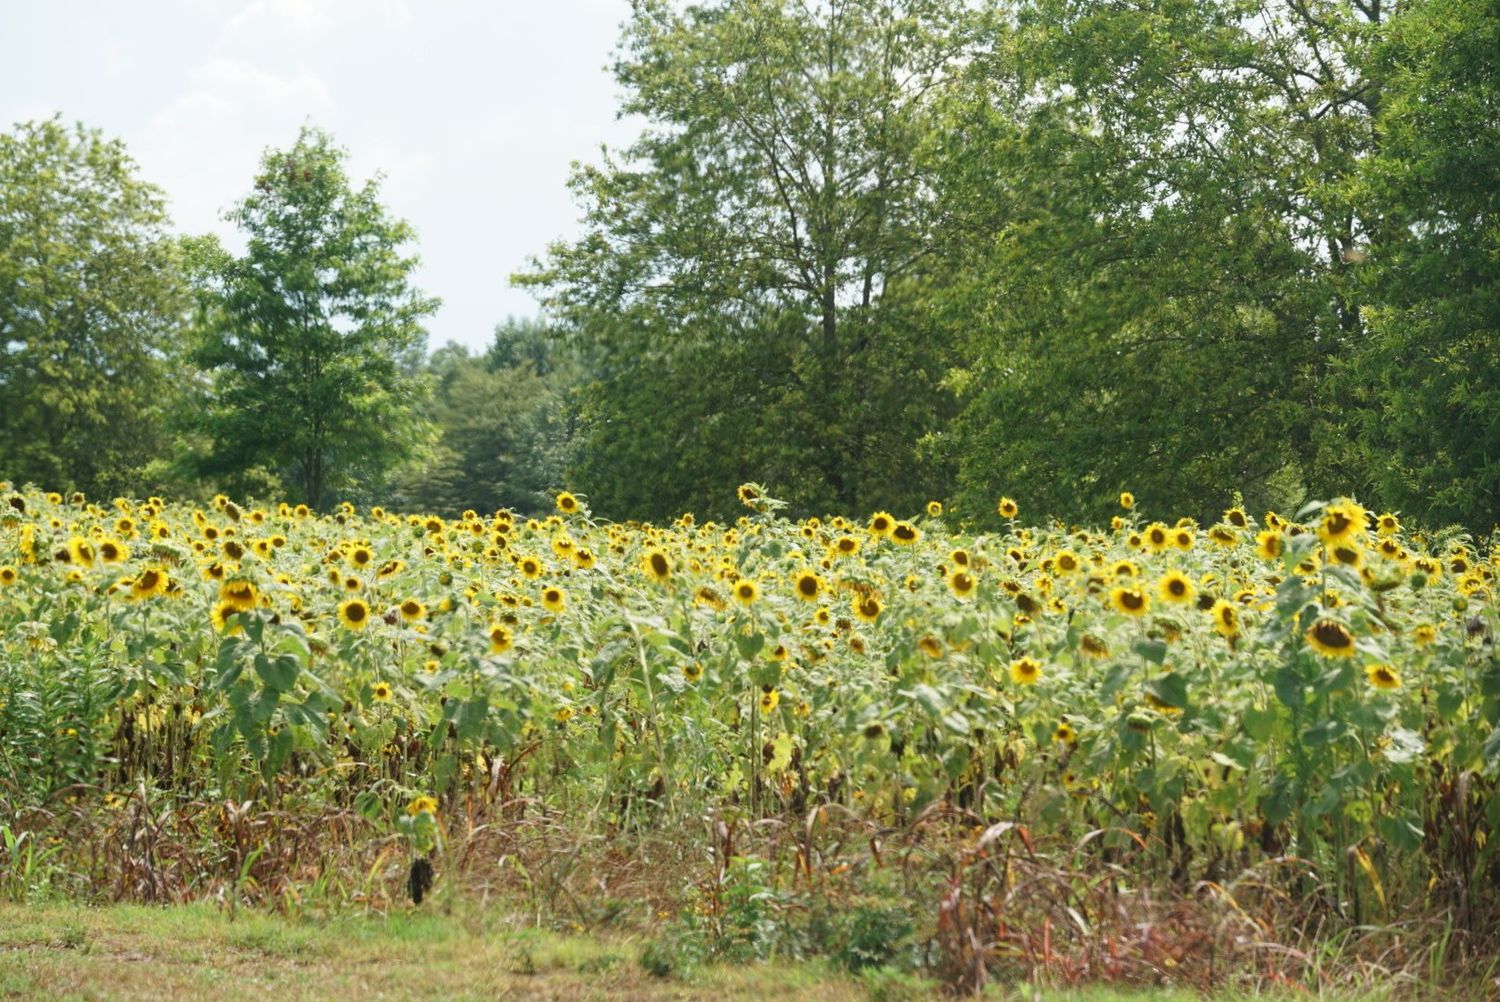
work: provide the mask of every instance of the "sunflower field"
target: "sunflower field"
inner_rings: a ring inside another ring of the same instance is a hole
[[[1140,849],[1139,864],[1163,879],[1218,881],[1264,861],[1298,858],[1326,876],[1332,908],[1475,907],[1474,888],[1500,878],[1493,833],[1500,822],[1500,665],[1494,644],[1497,553],[1460,534],[1420,535],[1345,498],[1285,516],[1230,508],[1216,525],[1152,519],[1126,494],[1110,528],[1026,525],[1014,500],[1000,499],[992,533],[958,532],[935,501],[917,516],[791,520],[754,484],[738,489],[746,513],[734,523],[608,524],[592,519],[585,499],[564,492],[546,519],[468,512],[458,519],[343,507],[323,516],[299,506],[89,499],[5,488],[0,497],[0,798],[12,819],[52,817],[62,801],[118,810],[135,797],[269,804],[290,813],[333,804],[401,826],[425,848],[495,788],[576,824],[620,833],[720,819],[806,818],[831,808],[889,831],[940,808],[963,816],[965,837],[1013,825],[1030,839],[1095,833],[1089,852]]]

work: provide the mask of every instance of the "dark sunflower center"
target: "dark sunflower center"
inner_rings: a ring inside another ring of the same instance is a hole
[[[1313,630],[1314,637],[1325,646],[1332,648],[1342,648],[1352,644],[1352,637],[1342,625],[1334,622],[1325,620],[1318,623]]]

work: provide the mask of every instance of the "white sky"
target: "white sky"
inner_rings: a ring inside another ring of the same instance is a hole
[[[636,126],[616,120],[617,90],[607,69],[630,5],[625,0],[29,0],[0,0],[0,130],[57,112],[124,141],[145,178],[165,190],[177,230],[220,233],[236,249],[243,246],[218,214],[248,192],[263,149],[290,145],[304,122],[327,128],[349,152],[356,181],[384,170],[383,200],[394,214],[414,224],[422,264],[414,282],[445,304],[428,325],[430,349],[452,340],[477,348],[487,344],[497,321],[538,312],[530,293],[510,287],[508,277],[552,240],[578,233],[578,211],[564,186],[572,160],[597,161],[601,143],[622,147],[634,137]]]

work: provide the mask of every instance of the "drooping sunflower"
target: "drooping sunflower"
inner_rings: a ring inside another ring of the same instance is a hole
[[[1189,578],[1179,570],[1172,570],[1165,574],[1159,581],[1158,592],[1163,601],[1174,604],[1181,604],[1192,600],[1195,594],[1195,586]]]
[[[338,617],[344,627],[354,631],[362,630],[368,625],[370,614],[370,607],[362,598],[352,598],[340,604],[338,608]]]
[[[1142,616],[1148,612],[1150,603],[1147,595],[1143,590],[1124,586],[1117,586],[1110,591],[1110,601],[1112,606],[1119,611],[1132,616]]]
[[[1323,655],[1329,657],[1343,657],[1352,656],[1355,652],[1355,637],[1345,625],[1333,619],[1323,618],[1318,620],[1306,630],[1304,636],[1310,646]]]

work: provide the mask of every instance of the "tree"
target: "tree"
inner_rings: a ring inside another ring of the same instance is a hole
[[[960,467],[961,496],[975,508],[1002,492],[1026,498],[1038,513],[1096,517],[1112,514],[1119,490],[1132,489],[1148,511],[1214,517],[1238,490],[1251,505],[1294,506],[1307,494],[1341,493],[1363,483],[1339,412],[1323,403],[1329,374],[1360,343],[1364,328],[1355,263],[1377,224],[1344,197],[1342,187],[1371,149],[1381,82],[1369,67],[1381,6],[1278,0],[1088,3],[1077,0],[1025,0],[1004,42],[970,72],[981,99],[959,103],[945,131],[941,206],[955,280],[939,298],[964,337],[964,415],[946,441]]]
[[[182,327],[190,302],[177,245],[166,232],[167,218],[161,191],[139,179],[123,144],[79,125],[69,129],[56,118],[22,124],[0,137],[0,416],[0,476],[63,490],[76,488],[98,495],[142,490],[150,484],[147,466],[171,450],[162,417],[172,395]]]
[[[1380,57],[1390,76],[1379,121],[1380,151],[1363,166],[1352,196],[1387,221],[1370,255],[1370,336],[1346,368],[1359,412],[1358,435],[1379,493],[1388,504],[1432,525],[1456,521],[1483,532],[1500,523],[1500,128],[1500,70],[1500,10],[1490,0],[1422,0],[1408,5],[1392,23]]]
[[[454,514],[470,508],[484,512],[507,508],[528,514],[552,512],[554,492],[565,485],[576,415],[571,396],[584,371],[574,352],[551,337],[540,322],[511,319],[496,327],[493,343],[485,353],[475,356],[453,343],[435,351],[428,367],[435,381],[429,415],[439,434],[432,455],[411,470],[398,489],[399,501],[408,507]]]
[[[354,189],[344,169],[346,155],[325,132],[304,127],[292,149],[266,152],[252,192],[226,215],[247,235],[247,251],[236,259],[208,247],[202,280],[204,323],[195,358],[212,376],[213,388],[202,419],[211,444],[199,467],[207,474],[227,479],[264,465],[291,482],[299,499],[321,507],[337,492],[377,485],[396,465],[414,455],[427,433],[418,411],[426,388],[419,371],[425,340],[422,319],[436,311],[439,302],[416,291],[408,281],[418,259],[404,250],[414,233],[406,223],[390,218],[378,199],[378,178]]]
[[[940,333],[922,322],[929,263],[931,178],[922,156],[937,123],[936,109],[978,43],[984,16],[963,0],[727,0],[679,9],[663,0],[635,0],[615,73],[627,96],[622,111],[645,118],[649,127],[623,157],[576,170],[571,186],[586,208],[587,234],[559,245],[523,281],[539,287],[552,314],[600,355],[599,374],[584,406],[579,479],[596,496],[596,510],[658,516],[686,507],[709,513],[733,511],[733,485],[745,479],[763,481],[808,511],[886,505],[911,509],[942,483],[943,473],[921,463],[913,444],[950,414],[951,398],[939,385],[949,359]]]

